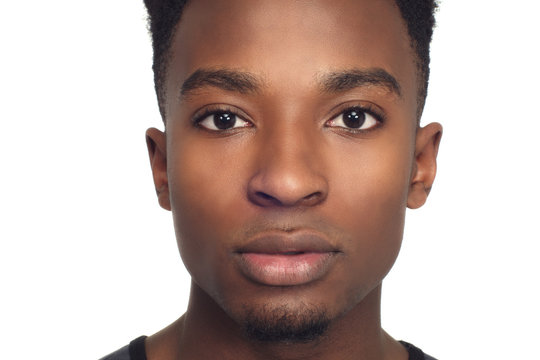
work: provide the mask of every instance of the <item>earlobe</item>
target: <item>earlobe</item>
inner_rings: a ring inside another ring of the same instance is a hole
[[[165,133],[155,128],[151,128],[146,131],[146,140],[155,187],[158,198],[158,201],[161,207],[167,210],[171,210],[168,182],[167,171],[166,148],[166,138]]]
[[[411,178],[407,202],[407,206],[412,209],[420,208],[426,201],[434,181],[437,167],[436,160],[442,132],[442,126],[438,123],[432,123],[424,127],[418,129],[416,137],[415,156]]]

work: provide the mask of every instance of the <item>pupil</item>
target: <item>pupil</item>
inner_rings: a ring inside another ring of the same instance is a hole
[[[365,121],[366,116],[364,112],[360,110],[350,110],[344,113],[344,124],[349,127],[352,128],[358,128],[362,126]]]
[[[214,123],[217,128],[222,130],[231,128],[235,125],[236,121],[236,116],[232,114],[228,113],[218,113],[214,115]]]

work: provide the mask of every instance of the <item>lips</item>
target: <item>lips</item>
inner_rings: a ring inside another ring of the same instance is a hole
[[[336,256],[339,252],[337,248],[333,246],[323,237],[314,233],[305,232],[287,233],[280,232],[260,235],[244,246],[235,251],[235,258],[243,275],[252,281],[263,285],[274,286],[287,286],[304,285],[319,279],[328,273],[335,262]]]

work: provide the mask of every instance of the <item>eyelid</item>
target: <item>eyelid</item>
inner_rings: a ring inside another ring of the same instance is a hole
[[[230,113],[236,116],[242,120],[252,124],[253,126],[253,122],[250,118],[245,112],[238,108],[234,106],[226,104],[209,104],[200,108],[191,116],[191,120],[194,125],[198,124],[207,117],[214,114],[219,113]]]
[[[384,111],[378,106],[370,102],[356,101],[352,101],[350,102],[344,103],[334,107],[330,112],[332,115],[326,118],[328,119],[325,123],[336,118],[341,115],[345,112],[352,109],[358,109],[372,116],[381,123],[383,123],[386,121],[387,117]]]
[[[385,113],[377,106],[371,103],[361,103],[357,102],[349,102],[341,104],[333,108],[333,113],[334,115],[324,122],[324,127],[338,132],[342,134],[357,136],[363,136],[379,129],[383,126],[386,119]],[[353,110],[362,112],[368,117],[359,128],[349,127],[344,123],[343,117],[347,111],[353,111]],[[368,124],[367,128],[363,127]]]
[[[331,116],[326,118],[325,124],[341,115],[345,112],[352,109],[358,109],[372,116],[382,125],[386,120],[386,114],[380,107],[370,102],[362,101],[349,101],[333,107],[330,112]],[[246,113],[237,107],[232,105],[216,103],[206,105],[200,108],[191,116],[191,120],[194,126],[198,126],[198,124],[211,115],[222,112],[231,113],[241,119],[241,120],[250,123],[253,127],[254,123]]]

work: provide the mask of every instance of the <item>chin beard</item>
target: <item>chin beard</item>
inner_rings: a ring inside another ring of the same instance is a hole
[[[245,306],[246,314],[244,324],[244,331],[249,338],[262,342],[299,343],[306,343],[315,341],[323,336],[331,322],[324,308],[312,306],[303,305],[296,309],[291,309],[288,305],[283,305],[278,307],[272,308],[268,306],[253,308]]]

